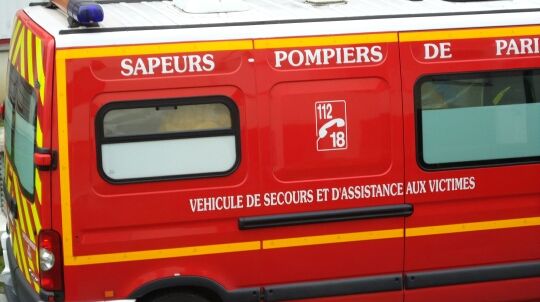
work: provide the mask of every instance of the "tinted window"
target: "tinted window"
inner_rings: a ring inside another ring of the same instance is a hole
[[[13,66],[10,66],[9,77],[8,99],[5,103],[6,107],[5,116],[6,149],[18,175],[22,189],[26,194],[33,195],[34,191],[34,166],[33,159],[35,140],[36,108],[37,104],[35,91],[17,71]]]
[[[98,138],[101,167],[101,172],[105,179],[111,182],[118,182],[201,177],[229,174],[236,167],[239,157],[238,113],[234,103],[226,97],[209,97],[189,99],[111,103],[102,109],[98,115]]]
[[[523,71],[507,71],[472,74],[428,76],[420,80],[416,88],[416,100],[420,150],[420,161],[423,166],[430,168],[468,166],[487,164],[507,163],[537,160],[540,154],[540,72],[536,70],[527,70]]]

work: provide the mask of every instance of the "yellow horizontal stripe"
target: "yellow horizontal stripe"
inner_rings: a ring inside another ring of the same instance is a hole
[[[236,252],[260,250],[260,241],[252,241],[250,242],[244,242],[220,244],[188,247],[177,248],[157,250],[142,251],[121,253],[116,253],[96,255],[86,256],[73,256],[65,259],[65,265],[83,265],[105,263],[113,263],[131,261],[158,259],[181,257],[203,255],[218,254]]]
[[[540,26],[528,26],[524,27],[516,27],[494,28],[475,29],[453,30],[430,31],[412,32],[399,33],[399,40],[403,42],[428,41],[439,40],[475,39],[482,38],[513,37],[536,35],[540,35]]]
[[[168,249],[105,254],[82,256],[70,256],[65,259],[67,265],[82,265],[160,259],[215,254],[249,251],[256,251],[261,249],[272,249],[331,244],[398,238],[403,238],[404,229],[389,229],[383,230],[334,234],[266,240],[262,241],[262,248],[260,241],[243,242],[222,244],[187,247]],[[540,217],[527,217],[529,218],[510,219],[446,225],[423,227],[409,228],[405,230],[406,237],[424,236],[465,232],[502,229],[540,225]]]
[[[431,235],[446,234],[478,231],[502,229],[533,226],[540,226],[540,217],[527,217],[529,218],[524,218],[501,220],[487,221],[467,223],[423,227],[407,228],[406,231],[406,237],[426,236]]]
[[[361,241],[381,239],[398,238],[403,238],[403,229],[391,229],[389,230],[370,231],[362,232],[348,233],[313,236],[280,239],[268,240],[263,241],[263,249],[271,249],[293,247],[316,245],[340,243]]]
[[[354,35],[332,36],[311,37],[289,38],[266,39],[256,40],[254,42],[255,49],[287,48],[298,47],[324,46],[341,45],[349,45],[362,44],[377,43],[396,42],[398,41],[398,37],[397,33],[379,33],[377,34],[364,34]]]
[[[57,57],[59,60],[66,59],[104,57],[130,56],[135,55],[146,55],[172,53],[204,52],[211,51],[242,50],[249,50],[253,48],[253,44],[251,40],[235,40],[231,41],[222,41],[200,42],[184,43],[162,44],[145,45],[125,46],[117,46],[93,48],[72,49],[58,50]]]

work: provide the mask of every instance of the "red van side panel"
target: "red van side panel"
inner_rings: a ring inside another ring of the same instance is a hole
[[[405,141],[405,180],[468,179],[469,187],[456,190],[447,188],[443,191],[428,191],[424,194],[406,197],[406,201],[414,205],[415,211],[406,221],[405,274],[410,274],[448,269],[470,269],[474,271],[485,265],[496,265],[517,264],[540,259],[540,228],[538,224],[540,213],[540,165],[536,162],[479,164],[475,166],[427,169],[421,166],[422,150],[419,142],[422,138],[419,131],[419,101],[420,95],[419,84],[426,76],[468,74],[472,73],[535,69],[539,68],[539,54],[501,50],[502,40],[537,39],[540,34],[535,27],[525,28],[478,29],[400,34],[403,86]],[[537,278],[528,279],[478,283],[412,290],[406,291],[406,301],[528,301],[540,299],[540,284]],[[516,36],[519,29],[521,34]]]
[[[253,41],[227,41],[226,45],[236,45],[247,49],[216,50],[206,44],[149,45],[83,50],[59,50],[57,58],[58,84],[58,149],[63,156],[55,176],[59,181],[60,198],[55,200],[54,211],[63,213],[61,221],[55,221],[55,226],[63,229],[65,262],[66,300],[102,299],[106,297],[126,297],[143,284],[163,278],[175,276],[202,276],[210,278],[228,290],[268,285],[392,275],[401,276],[403,264],[403,217],[398,217],[240,230],[238,220],[265,215],[279,215],[336,210],[353,210],[372,207],[403,206],[403,151],[400,80],[393,67],[399,64],[399,52],[396,33],[366,38],[360,35],[357,44],[330,45],[326,48],[350,48],[349,52],[367,61],[354,64],[331,64],[307,69],[288,66],[278,71],[275,50],[292,51],[285,47],[254,47]],[[143,104],[148,101],[174,100],[216,95],[230,98],[238,110],[240,149],[240,163],[231,174],[217,177],[124,183],[110,183],[100,174],[98,124],[100,111],[109,103]],[[183,55],[182,50],[189,55],[212,55],[216,70],[194,74],[143,74],[122,76],[123,59],[150,61],[157,57]],[[218,210],[204,204],[204,200],[230,196],[236,205],[226,210]],[[386,301],[401,300],[401,288],[398,281],[393,291],[365,296]],[[379,197],[354,198],[354,188],[374,191]],[[371,58],[366,56],[370,46],[377,50]],[[327,301],[347,301],[355,298],[342,297]],[[379,188],[384,185],[391,189],[385,193]],[[176,53],[166,52],[174,46]]]

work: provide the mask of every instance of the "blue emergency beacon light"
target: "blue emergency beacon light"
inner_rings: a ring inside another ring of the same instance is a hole
[[[93,26],[98,24],[96,23],[103,21],[104,17],[104,13],[102,7],[97,3],[91,1],[85,0],[52,0],[51,2],[60,9],[66,13],[70,22],[70,26],[74,25]]]

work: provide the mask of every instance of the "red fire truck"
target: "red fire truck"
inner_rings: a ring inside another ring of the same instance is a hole
[[[5,288],[9,301],[271,302],[286,301],[350,302],[355,301],[540,301],[540,0],[477,1],[437,0],[414,1],[256,0],[180,0],[168,1],[108,0],[97,3],[73,0],[65,5],[35,5],[18,12],[11,43],[8,98],[5,103],[5,191],[9,233],[2,236],[10,273]]]

